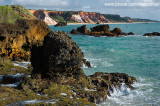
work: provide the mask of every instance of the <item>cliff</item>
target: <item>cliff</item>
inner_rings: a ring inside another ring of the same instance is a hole
[[[44,21],[48,24],[50,25],[54,25],[58,23],[59,22],[76,23],[92,23],[90,24],[99,23],[109,23],[126,22],[124,23],[129,22],[127,23],[136,22],[160,22],[158,21],[146,19],[142,19],[126,17],[121,17],[120,15],[108,14],[104,14],[93,12],[74,11],[59,11],[43,10],[30,10],[31,13],[39,19],[43,20]]]
[[[30,50],[32,47],[32,45],[41,45],[44,38],[50,31],[50,29],[46,23],[40,20],[39,20],[34,16],[28,10],[21,6],[12,5],[10,6],[0,6],[1,11],[2,10],[0,14],[1,14],[1,19],[3,18],[3,20],[1,20],[0,26],[0,56],[4,57],[4,56],[9,58],[12,60],[25,60],[25,61],[29,60],[31,56],[30,51]]]

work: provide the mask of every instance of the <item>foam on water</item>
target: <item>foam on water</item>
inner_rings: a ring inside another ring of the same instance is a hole
[[[17,61],[12,64],[15,66],[19,66],[27,69],[29,64],[32,64],[29,62],[19,62]]]
[[[156,106],[160,105],[160,98],[154,98],[158,100],[153,100],[152,94],[153,96],[153,92],[155,89],[151,87],[154,86],[153,83],[150,82],[146,83],[147,80],[143,78],[139,77],[137,82],[133,84],[133,88],[134,86],[135,88],[136,89],[132,90],[129,88],[123,83],[122,83],[120,88],[119,89],[117,88],[113,88],[113,93],[111,90],[110,93],[111,91],[111,96],[108,96],[107,101],[103,103],[102,103],[98,106],[116,106],[120,105],[125,106],[135,105],[139,106],[146,105],[158,105]]]

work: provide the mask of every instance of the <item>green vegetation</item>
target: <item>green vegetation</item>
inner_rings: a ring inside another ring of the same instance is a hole
[[[33,18],[35,17],[26,9],[22,6],[16,5],[7,6],[9,5],[6,6],[0,6],[0,23],[14,23],[17,19],[30,18],[32,17]]]
[[[108,19],[112,22],[127,22],[127,20],[121,17],[120,16],[120,15],[107,14],[103,14],[103,16],[107,19]]]
[[[5,58],[1,58],[0,56],[0,75],[10,75],[19,73],[30,74],[31,73],[31,66],[27,66],[30,67],[29,69],[26,69],[22,67],[16,66],[13,65],[13,61],[12,63],[9,59]]]

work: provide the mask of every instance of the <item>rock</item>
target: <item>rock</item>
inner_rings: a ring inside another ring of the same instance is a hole
[[[125,35],[123,36],[132,35],[134,34],[131,32],[127,34],[128,33],[122,32],[123,31],[119,28],[115,28],[111,31],[108,30],[110,29],[109,25],[99,25],[89,29],[92,31],[88,31],[87,28],[87,26],[85,25],[82,26],[77,28],[78,33],[79,33],[92,36],[98,37],[102,36],[113,37],[119,37]],[[77,33],[75,29],[74,28],[71,32],[71,34],[76,33]]]
[[[18,79],[8,76],[3,76],[2,80],[2,84],[12,84],[18,82],[16,81],[20,81]]]
[[[84,65],[90,68],[91,68],[91,66],[90,62],[85,59],[83,59],[83,61]]]
[[[160,33],[158,32],[154,32],[152,33],[147,33],[142,36],[160,36]]]
[[[77,28],[77,30],[79,33],[86,34],[88,33],[87,26],[85,25],[82,26]]]
[[[58,22],[55,26],[54,24],[55,27],[66,26],[67,26],[67,23],[65,22]]]
[[[91,28],[91,32],[100,32],[104,31],[105,32],[109,32],[110,27],[108,26],[110,25],[97,25],[99,26],[94,26],[96,27]]]
[[[83,72],[80,68],[82,65],[83,61],[83,57],[84,57],[83,53],[80,49],[76,42],[73,41],[71,37],[64,32],[50,32],[44,39],[43,46],[37,47],[33,47],[31,51],[32,55],[31,59],[31,63],[33,67],[33,74],[41,74],[43,78],[44,77],[56,77],[60,75],[61,76],[76,76],[74,77],[83,76],[81,77],[85,76]]]
[[[73,29],[72,30],[70,33],[73,34],[78,34],[77,30]]]
[[[127,33],[127,35],[136,35],[132,32],[128,32],[130,33]]]
[[[115,28],[110,32],[113,33],[114,33],[118,35],[122,34],[122,30],[119,28]]]
[[[31,56],[30,51],[30,50],[32,47],[32,45],[42,45],[43,43],[44,38],[50,31],[50,29],[46,23],[40,20],[34,19],[18,19],[15,24],[11,24],[5,23],[0,24],[0,46],[0,55],[2,55],[2,54],[7,57],[11,59],[11,60],[15,60],[22,61],[22,60],[29,61]]]

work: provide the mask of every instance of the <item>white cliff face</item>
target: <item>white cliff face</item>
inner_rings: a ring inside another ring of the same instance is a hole
[[[73,18],[74,16],[74,20],[80,23],[84,23],[80,15],[72,15]]]
[[[49,25],[56,25],[58,23],[56,21],[49,17],[48,12],[44,12],[45,16],[45,17],[44,21]]]

